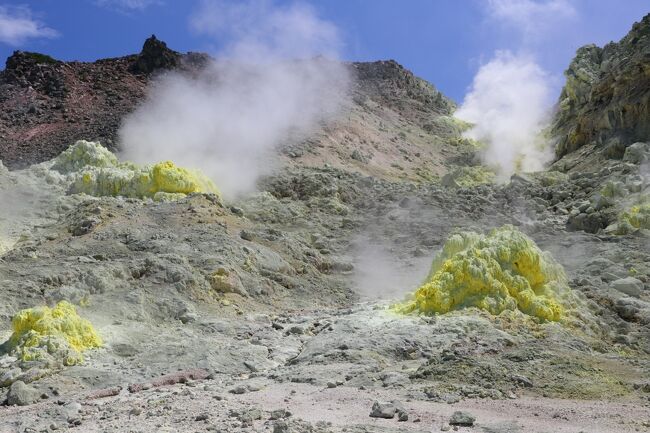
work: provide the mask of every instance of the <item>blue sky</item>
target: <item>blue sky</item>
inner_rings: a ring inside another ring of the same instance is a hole
[[[578,47],[587,43],[603,44],[623,37],[634,23],[650,10],[647,0],[375,0],[330,0],[310,3],[318,17],[333,24],[338,30],[341,43],[341,57],[347,60],[394,59],[430,82],[457,101],[461,101],[479,67],[493,57],[497,49],[532,55],[539,65],[552,76],[558,90],[562,83],[561,75]],[[195,31],[190,25],[190,19],[208,0],[0,0],[0,57],[5,58],[17,49],[47,53],[59,59],[86,61],[138,52],[145,38],[154,33],[172,48],[181,51],[219,51],[221,41],[212,35]],[[282,7],[290,2],[277,0],[273,4]]]

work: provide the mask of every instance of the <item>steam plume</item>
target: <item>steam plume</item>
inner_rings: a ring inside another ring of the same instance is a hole
[[[475,124],[465,135],[484,142],[487,146],[483,154],[485,163],[496,168],[500,177],[505,178],[517,171],[534,171],[543,169],[545,164],[551,160],[553,155],[551,146],[542,138],[541,131],[548,122],[552,100],[548,76],[535,62],[532,58],[524,55],[517,56],[508,51],[499,51],[491,61],[481,67],[475,77],[471,88],[455,116]]]
[[[151,87],[146,102],[124,121],[119,133],[126,158],[145,163],[169,159],[183,166],[199,168],[214,179],[227,198],[253,190],[258,177],[273,169],[274,150],[291,135],[293,139],[307,133],[321,122],[336,114],[346,94],[348,79],[346,66],[334,59],[340,45],[336,27],[318,18],[311,8],[300,5],[277,7],[269,2],[254,2],[227,4],[217,1],[203,1],[190,22],[192,29],[228,41],[219,58],[196,77],[173,72],[162,77]],[[327,57],[317,56],[323,52]]]

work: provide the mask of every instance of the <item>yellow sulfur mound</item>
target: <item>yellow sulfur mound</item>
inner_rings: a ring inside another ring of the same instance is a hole
[[[54,159],[54,164],[51,168],[62,173],[73,172],[78,171],[88,166],[97,167],[113,167],[119,164],[117,157],[111,152],[100,144],[95,142],[91,142],[83,140],[79,140],[75,144],[64,151]]]
[[[84,361],[81,352],[87,349],[101,346],[102,342],[100,338],[89,321],[78,316],[75,307],[67,301],[61,301],[53,308],[45,307],[38,307],[23,310],[16,314],[12,320],[13,333],[10,338],[9,342],[11,353],[25,361],[44,359],[48,357],[60,358],[67,365],[73,365]]]
[[[70,189],[70,193],[84,193],[96,196],[120,196],[136,198],[150,197],[156,200],[173,200],[195,192],[213,193],[219,195],[219,191],[212,181],[200,172],[179,167],[170,161],[161,162],[153,165],[140,166],[129,162],[120,163],[114,155],[98,143],[83,141],[79,141],[55,159],[52,169],[71,176],[73,180]]]
[[[469,307],[477,307],[496,315],[507,310],[519,310],[526,314],[548,321],[559,321],[563,315],[563,300],[569,291],[562,267],[553,260],[549,253],[542,252],[531,239],[511,226],[507,225],[490,232],[487,236],[471,232],[463,232],[452,235],[434,261],[427,280],[406,303],[397,306],[398,311],[405,313],[417,311],[424,314],[443,313]]]

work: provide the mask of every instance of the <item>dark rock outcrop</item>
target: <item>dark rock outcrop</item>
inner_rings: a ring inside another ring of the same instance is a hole
[[[634,142],[650,140],[650,13],[639,22],[634,24],[630,32],[618,43],[610,43],[601,48],[591,44],[578,49],[576,56],[565,73],[566,83],[562,91],[557,112],[552,127],[552,134],[557,137],[556,156],[560,158],[586,145],[594,145],[601,158],[616,159],[622,158],[626,147]]]
[[[158,39],[153,35],[145,41],[143,47],[134,64],[132,70],[137,73],[143,73],[148,74],[160,69],[172,69],[178,66],[181,58],[181,54],[168,48],[165,42]]]
[[[42,92],[49,96],[57,97],[64,96],[66,92],[65,84],[61,77],[60,68],[62,63],[49,56],[39,53],[20,51],[16,51],[6,60],[6,68],[4,72],[5,79],[8,83],[12,83],[22,87],[31,87],[38,91]]]
[[[379,96],[383,103],[398,109],[404,108],[399,104],[408,99],[416,101],[425,107],[439,114],[449,115],[455,110],[456,104],[450,99],[445,96],[430,83],[416,76],[394,60],[357,63],[352,64],[356,74],[357,81],[368,94]]]

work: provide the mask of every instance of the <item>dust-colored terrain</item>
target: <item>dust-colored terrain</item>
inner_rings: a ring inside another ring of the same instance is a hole
[[[393,61],[348,64],[354,79],[348,103],[337,117],[304,140],[285,143],[278,151],[278,171],[260,180],[257,192],[230,202],[211,192],[193,192],[173,200],[75,193],[74,185],[90,170],[104,170],[98,164],[63,170],[57,155],[80,139],[98,140],[114,151],[120,119],[136,107],[150,79],[170,68],[191,74],[208,60],[205,55],[176,53],[150,39],[140,55],[87,63],[65,63],[25,52],[12,55],[0,77],[0,158],[10,170],[0,165],[0,269],[0,394],[0,432],[99,431],[344,432],[425,432],[455,430],[471,432],[650,432],[650,220],[643,219],[650,193],[648,129],[627,126],[650,122],[647,109],[648,76],[633,62],[616,63],[615,73],[630,80],[616,79],[625,105],[635,107],[617,139],[622,152],[604,152],[599,141],[563,145],[552,171],[513,176],[507,184],[494,184],[484,176],[475,144],[461,136],[467,125],[453,118],[455,103]],[[524,234],[565,269],[560,278],[569,290],[560,319],[544,320],[514,308],[495,316],[480,308],[459,308],[444,314],[405,314],[393,306],[425,282],[435,255],[460,230],[483,234],[506,225]],[[102,346],[83,351],[83,363],[70,358],[64,341],[46,338],[21,346],[12,336],[11,320],[20,310],[68,300],[101,336]],[[648,72],[647,41],[650,22],[647,16],[622,43]],[[564,144],[572,124],[592,124],[575,104],[570,112],[560,111],[556,120],[558,140]],[[588,116],[605,106],[581,93],[589,102]],[[593,72],[605,81],[611,71]]]

